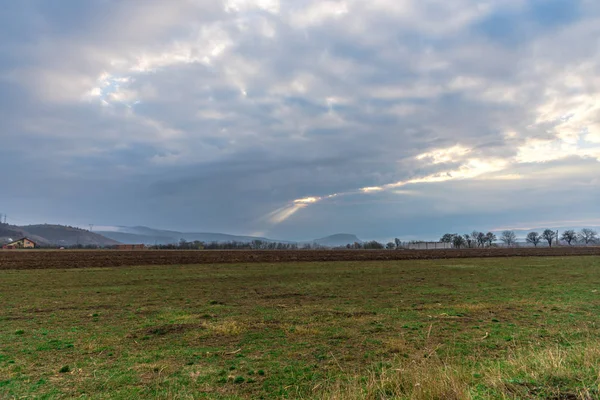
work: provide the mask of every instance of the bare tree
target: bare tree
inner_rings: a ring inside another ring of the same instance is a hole
[[[471,235],[472,235],[472,237],[477,243],[478,247],[484,247],[487,241],[486,236],[483,232],[473,231]]]
[[[454,247],[459,249],[465,246],[465,239],[460,235],[455,235],[453,239],[453,243]]]
[[[561,237],[561,240],[566,241],[570,247],[572,244],[572,242],[577,242],[577,233],[573,230],[568,230],[564,231]]]
[[[505,245],[510,247],[516,244],[517,237],[514,231],[507,230],[502,232],[500,239]]]
[[[383,244],[378,242],[374,240],[370,241],[363,244],[363,248],[366,249],[372,250],[373,249],[384,249],[385,247]]]
[[[496,235],[491,232],[487,232],[489,233],[485,234],[485,242],[483,243],[486,243],[488,247],[490,247],[494,244],[492,243],[497,240],[497,239]]]
[[[388,248],[386,249],[392,250],[396,248],[396,244],[393,242],[389,242],[390,243],[387,243],[386,247]]]
[[[539,243],[540,243],[542,239],[541,235],[537,232],[531,232],[527,234],[526,240],[527,242],[533,244],[536,248]]]
[[[396,247],[396,249],[399,249],[401,246],[401,242],[399,238],[395,238],[394,240]]]
[[[457,235],[455,234],[445,233],[440,240],[441,243],[453,243],[454,237]]]
[[[579,241],[584,243],[587,245],[591,243],[595,243],[598,239],[598,232],[592,229],[591,229],[586,228],[582,229],[578,235],[578,239]]]
[[[556,238],[557,240],[557,234],[555,231],[548,229],[546,229],[542,234],[542,238],[548,242],[550,248],[551,247]]]
[[[468,248],[473,248],[475,245],[475,241],[470,234],[464,234],[463,237]]]

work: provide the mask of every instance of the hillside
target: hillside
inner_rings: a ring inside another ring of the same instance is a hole
[[[49,245],[50,243],[44,238],[34,234],[26,231],[20,227],[7,224],[0,224],[0,244],[8,243],[21,238],[27,237],[41,245]]]
[[[88,246],[90,245],[104,247],[118,244],[119,242],[105,237],[99,234],[82,229],[68,226],[43,224],[44,225],[31,225],[18,227],[11,226],[12,231],[21,233],[20,237],[28,237],[42,245],[67,246],[79,245]],[[12,239],[16,239],[14,236]]]
[[[43,224],[37,225],[19,226],[0,224],[0,244],[24,237],[28,237],[43,246],[72,246],[77,245],[106,247],[121,243],[155,245],[176,244],[183,239],[188,242],[199,241],[207,243],[216,242],[222,243],[231,242],[249,243],[255,240],[266,242],[295,243],[291,241],[270,239],[262,237],[234,235],[218,233],[188,232],[183,232],[155,229],[142,226],[130,227],[120,226],[96,232],[70,226]],[[363,243],[355,234],[337,234],[310,241],[298,243],[313,243],[325,247],[343,247],[347,244]]]
[[[155,229],[141,226],[133,227],[121,227],[115,227],[115,231],[99,231],[99,233],[106,237],[123,243],[152,245],[157,244],[176,244],[182,239],[190,242],[195,241],[199,241],[207,243],[216,242],[224,243],[225,242],[251,242],[255,240],[260,240],[266,242],[288,242],[269,239],[260,237],[231,235],[219,233],[183,232]]]
[[[352,234],[337,234],[329,236],[323,238],[314,240],[314,244],[315,243],[321,246],[330,247],[338,247],[345,246],[349,244],[362,243],[362,242],[356,235]]]
[[[143,244],[147,245],[164,244],[168,244],[175,243],[179,240],[174,240],[174,237],[164,236],[153,236],[136,234],[130,233],[107,231],[99,231],[98,233],[112,240],[127,244]]]
[[[265,242],[298,243],[294,241],[275,239],[271,239],[262,237],[234,235],[219,233],[193,232],[182,232],[176,231],[155,229],[143,226],[130,227],[122,226],[115,226],[108,230],[97,231],[104,236],[122,243],[154,245],[176,244],[182,239],[189,242],[195,241],[199,241],[207,243],[216,242],[222,243],[229,242],[239,242],[246,243],[258,240]],[[342,247],[356,242],[363,243],[355,234],[336,234],[315,240],[299,242],[298,244],[317,244],[324,247]]]

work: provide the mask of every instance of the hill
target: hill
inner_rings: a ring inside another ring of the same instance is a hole
[[[260,240],[266,242],[288,242],[269,239],[261,237],[232,235],[219,233],[187,232],[183,232],[155,229],[143,226],[129,227],[120,226],[111,231],[98,231],[104,236],[123,243],[136,244],[145,244],[149,245],[160,244],[176,244],[182,239],[190,242],[195,241],[199,241],[207,243],[216,242],[222,243],[229,242],[251,242],[255,240]]]
[[[349,244],[362,243],[362,242],[356,235],[352,234],[335,234],[323,238],[314,240],[314,244],[315,243],[321,246],[330,247],[338,247],[345,246]]]
[[[44,238],[34,234],[26,231],[20,227],[12,225],[6,224],[0,224],[0,244],[5,244],[24,237],[27,237],[41,245],[49,245],[50,243]]]
[[[0,226],[0,240],[6,242],[24,237],[27,237],[43,246],[49,245],[54,246],[72,246],[76,245],[91,246],[89,245],[104,247],[119,244],[119,242],[105,237],[99,234],[82,229],[68,226],[43,224],[41,225],[16,226],[4,224]]]
[[[94,232],[79,228],[69,226],[45,224],[22,226],[17,226],[5,224],[0,224],[0,244],[24,237],[28,237],[43,246],[73,246],[77,245],[106,247],[121,243],[155,245],[175,244],[183,240],[190,242],[197,241],[208,243],[216,242],[220,243],[233,242],[248,243],[257,240],[265,242],[296,243],[292,241],[271,239],[262,237],[200,232],[184,232],[155,229],[143,226],[129,227],[124,226],[110,227],[111,230],[101,230]],[[318,239],[299,243],[313,243],[325,247],[343,247],[347,244],[363,243],[355,234],[336,234]]]

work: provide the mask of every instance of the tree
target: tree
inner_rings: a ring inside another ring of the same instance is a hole
[[[546,229],[542,234],[542,238],[548,242],[550,248],[551,246],[552,248],[552,244],[557,237],[557,233],[555,231],[548,229]]]
[[[578,235],[578,240],[581,242],[585,243],[587,245],[596,242],[598,238],[598,232],[592,229],[585,228],[583,229],[582,229]]]
[[[474,240],[470,234],[464,234],[463,237],[468,248],[473,248],[475,244],[476,241]]]
[[[500,239],[507,246],[512,246],[516,244],[516,239],[517,239],[516,235],[514,231],[507,230],[502,232]]]
[[[564,231],[560,239],[567,242],[569,246],[573,243],[571,242],[577,242],[577,233],[573,230],[568,230]]]
[[[487,244],[490,248],[493,244],[493,242],[497,240],[497,239],[496,235],[491,232],[487,232],[489,233],[485,234],[484,243],[488,243]]]
[[[487,241],[486,235],[483,232],[473,231],[471,235],[472,237],[476,242],[479,248],[480,247],[485,247],[485,245]]]
[[[526,240],[527,242],[533,244],[536,248],[539,243],[540,243],[542,239],[541,235],[537,232],[531,232],[527,234]]]
[[[389,242],[386,247],[391,250],[396,248],[396,244],[393,242]]]
[[[366,249],[384,249],[385,247],[384,245],[374,240],[372,241],[371,241],[364,243],[363,248]]]
[[[441,243],[453,243],[454,239],[454,237],[457,235],[455,234],[445,233],[440,240]]]
[[[396,238],[394,240],[396,246],[396,250],[397,249],[401,247],[401,243],[400,239]]]
[[[477,245],[478,247],[479,243],[478,239],[479,235],[479,232],[477,231],[473,231],[471,234],[471,239],[473,240],[473,244],[474,246]]]
[[[453,242],[454,247],[459,249],[465,246],[465,239],[460,235],[454,235],[452,244]]]

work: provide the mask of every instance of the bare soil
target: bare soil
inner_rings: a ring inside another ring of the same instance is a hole
[[[450,259],[465,258],[564,256],[583,256],[600,255],[600,247],[559,247],[555,248],[507,248],[444,250],[329,250],[239,251],[209,251],[149,250],[127,251],[103,250],[8,250],[0,251],[0,270],[12,269],[83,268],[116,267],[142,265],[176,265],[209,264],[262,263],[346,261],[375,261],[408,260]]]

